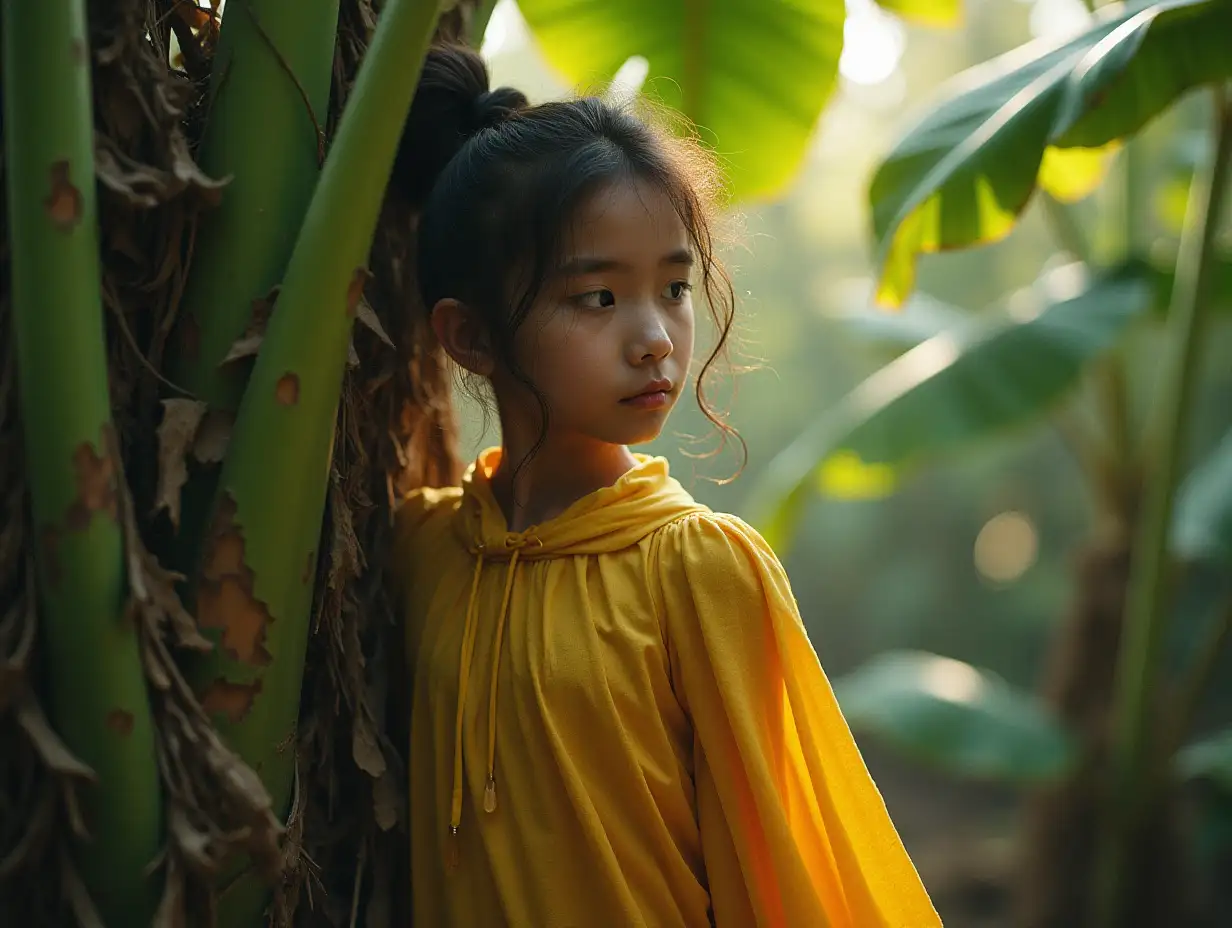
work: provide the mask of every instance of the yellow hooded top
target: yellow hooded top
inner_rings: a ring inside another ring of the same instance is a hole
[[[522,533],[510,533],[488,483],[500,456],[495,448],[482,454],[459,488],[416,491],[399,510],[394,572],[406,626],[411,699],[410,792],[411,868],[414,924],[423,928],[585,928],[645,926],[819,928],[927,928],[941,924],[868,774],[805,632],[783,568],[759,534],[738,519],[700,506],[669,474],[665,459],[644,457],[615,484],[584,497],[557,517]]]

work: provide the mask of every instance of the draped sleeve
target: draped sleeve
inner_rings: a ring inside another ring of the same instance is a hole
[[[717,928],[823,926],[831,928],[927,928],[941,924],[870,777],[809,640],[783,568],[765,541],[749,526],[734,517],[707,513],[667,526],[656,562],[673,685],[693,725],[695,778],[702,848]]]

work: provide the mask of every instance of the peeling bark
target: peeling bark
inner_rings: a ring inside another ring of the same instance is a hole
[[[215,629],[221,633],[220,646],[232,660],[255,667],[267,666],[272,657],[266,647],[268,627],[273,620],[266,605],[254,596],[254,574],[245,561],[245,548],[241,529],[235,521],[235,503],[228,495],[220,505],[207,550],[197,593],[197,616],[201,629]]]
[[[209,685],[203,693],[201,699],[202,708],[209,714],[222,714],[233,724],[243,720],[251,709],[256,696],[260,693],[262,685],[259,680],[249,684],[236,683],[222,679],[217,679]]]

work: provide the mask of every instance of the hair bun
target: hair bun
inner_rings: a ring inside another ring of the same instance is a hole
[[[510,87],[502,87],[479,94],[472,102],[471,115],[475,132],[497,125],[528,105],[528,100],[522,92]]]
[[[495,126],[528,103],[521,91],[506,87],[489,90],[490,78],[484,61],[475,50],[463,45],[436,45],[429,49],[398,148],[390,185],[410,205],[417,208],[423,204],[439,174],[470,137],[487,127]]]

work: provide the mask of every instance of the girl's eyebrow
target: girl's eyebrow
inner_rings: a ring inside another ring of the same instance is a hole
[[[558,275],[565,277],[578,276],[609,271],[627,272],[633,269],[629,263],[612,258],[581,256],[572,258],[560,265],[557,270]],[[682,248],[665,255],[660,261],[660,266],[676,265],[690,267],[696,262],[690,249]]]

